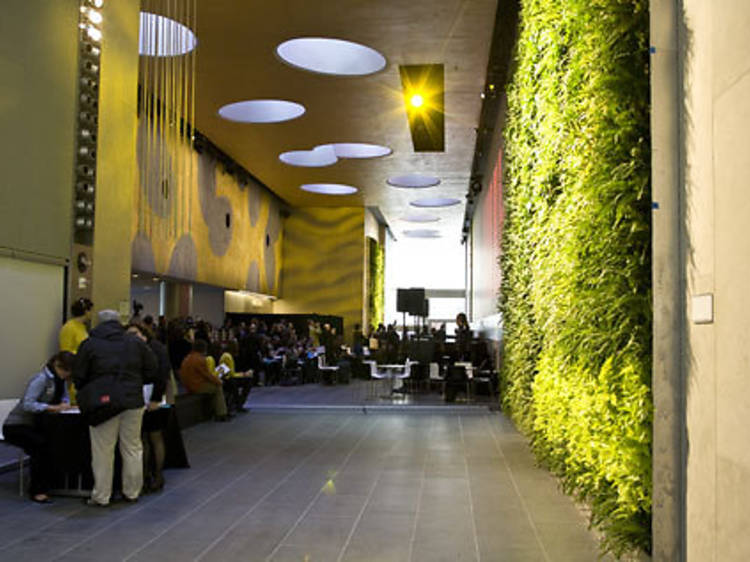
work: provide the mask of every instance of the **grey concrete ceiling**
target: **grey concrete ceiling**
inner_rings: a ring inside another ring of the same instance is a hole
[[[444,237],[459,239],[479,116],[497,0],[286,0],[276,1],[200,0],[198,10],[196,125],[211,140],[293,206],[378,206],[395,234],[421,226],[399,221],[400,216],[419,211],[407,203],[420,196],[450,196],[462,201],[452,208],[423,210],[440,216],[442,221],[428,225],[441,230]],[[414,153],[401,91],[399,64],[445,64],[445,153]],[[376,74],[360,77],[341,77],[315,74],[289,66],[276,56],[275,47],[287,39],[306,36],[331,37],[362,43],[383,53],[388,65]],[[371,160],[344,160],[325,168],[297,168],[278,161],[279,153],[335,142],[367,142],[390,146],[392,155]],[[302,103],[308,111],[298,119],[276,124],[243,124],[223,120],[217,113],[220,106],[240,100],[278,98]],[[438,187],[416,190],[397,189],[385,184],[390,175],[421,173],[438,176],[443,181]],[[356,195],[335,197],[305,193],[298,186],[312,182],[345,183],[360,189]]]

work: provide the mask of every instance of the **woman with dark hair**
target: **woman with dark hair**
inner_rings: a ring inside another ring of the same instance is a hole
[[[154,337],[153,333],[145,324],[131,323],[127,330],[147,344],[157,358],[157,375],[150,395],[147,402],[142,424],[142,429],[144,476],[143,493],[155,492],[161,490],[165,484],[162,472],[165,460],[166,451],[163,432],[166,426],[167,417],[159,411],[172,375],[169,356],[166,347]]]
[[[31,468],[30,496],[33,501],[39,503],[51,503],[48,493],[50,485],[52,466],[47,442],[44,434],[35,427],[35,416],[44,413],[55,414],[70,408],[69,403],[61,401],[65,394],[65,382],[70,378],[74,359],[73,352],[61,351],[50,358],[42,370],[29,381],[23,397],[9,414],[3,425],[3,436],[8,443],[20,447],[29,455]]]

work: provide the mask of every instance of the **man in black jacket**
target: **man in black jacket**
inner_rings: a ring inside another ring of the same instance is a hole
[[[127,333],[120,322],[118,313],[113,310],[101,310],[98,315],[99,325],[91,331],[89,338],[82,343],[75,358],[73,377],[78,393],[78,402],[89,423],[92,452],[92,468],[95,482],[91,497],[87,501],[88,505],[105,506],[109,504],[112,488],[114,461],[114,449],[119,437],[119,448],[122,459],[122,493],[126,501],[136,502],[143,483],[141,428],[144,407],[143,384],[154,382],[157,372],[157,362],[153,353],[143,341]]]

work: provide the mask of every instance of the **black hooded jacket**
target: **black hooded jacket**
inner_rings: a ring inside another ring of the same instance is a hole
[[[92,380],[105,377],[118,387],[112,389],[112,394],[120,397],[119,410],[125,410],[144,406],[143,385],[157,381],[157,359],[146,343],[126,332],[125,328],[115,319],[100,324],[90,332],[88,339],[81,344],[76,355],[73,370],[73,381],[79,394]]]

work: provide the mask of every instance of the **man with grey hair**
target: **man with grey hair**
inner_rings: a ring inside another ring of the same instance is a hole
[[[122,459],[122,494],[125,501],[136,502],[143,484],[141,428],[144,406],[143,385],[154,381],[157,375],[157,361],[153,353],[143,341],[128,333],[120,322],[119,315],[115,310],[101,310],[98,315],[99,323],[90,333],[89,338],[82,343],[75,358],[73,377],[78,393],[78,403],[90,427],[94,487],[91,497],[85,502],[92,506],[109,506],[112,489],[114,462],[114,449],[119,438],[119,448]]]

